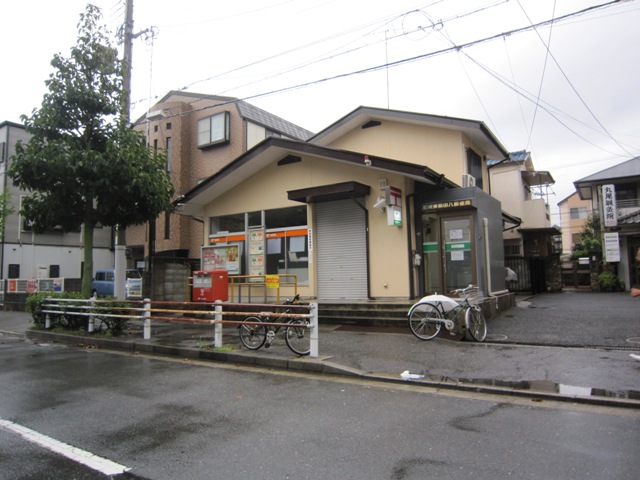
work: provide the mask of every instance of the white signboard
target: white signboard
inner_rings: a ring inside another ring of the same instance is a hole
[[[620,256],[619,237],[618,232],[609,232],[604,234],[605,258],[606,262],[620,262]]]
[[[603,185],[602,188],[603,212],[604,218],[604,225],[607,227],[613,227],[617,225],[617,211],[615,193],[615,187],[612,183],[608,185]]]

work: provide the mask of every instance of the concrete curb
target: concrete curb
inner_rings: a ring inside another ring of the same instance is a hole
[[[253,353],[219,352],[201,349],[159,345],[144,341],[121,341],[109,338],[79,336],[40,330],[28,330],[25,335],[16,334],[38,343],[59,343],[71,346],[89,346],[110,350],[161,356],[167,356],[197,360],[229,363],[241,365],[257,366],[276,369],[352,377],[374,381],[398,384],[407,384],[440,390],[452,390],[483,394],[512,396],[531,399],[535,401],[554,401],[623,408],[640,409],[640,401],[631,399],[607,397],[590,397],[532,390],[522,390],[516,388],[446,381],[416,380],[407,381],[395,376],[381,373],[374,374],[321,359],[275,357],[267,357]]]

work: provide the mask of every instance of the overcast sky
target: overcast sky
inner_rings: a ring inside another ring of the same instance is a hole
[[[238,0],[231,2],[192,0],[170,3],[147,0],[134,0],[134,32],[154,32],[136,38],[133,49],[132,118],[138,118],[171,89],[239,97],[316,133],[361,105],[484,121],[508,151],[531,150],[536,169],[550,171],[556,181],[548,199],[552,207],[574,191],[573,181],[639,155],[640,151],[640,2],[633,0],[606,5],[608,0],[393,0]],[[77,21],[87,2],[78,0],[24,0],[0,5],[0,40],[3,47],[1,81],[0,121],[20,121],[20,116],[40,106],[54,53],[67,55],[77,39]],[[124,19],[124,0],[95,0],[110,30],[115,31]],[[552,223],[560,223],[554,207]],[[531,27],[556,18],[557,22]]]

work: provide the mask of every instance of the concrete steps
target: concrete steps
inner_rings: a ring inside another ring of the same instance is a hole
[[[359,326],[380,327],[408,327],[407,318],[407,313],[413,302],[407,300],[406,303],[343,303],[319,302],[318,307],[319,324],[333,324]]]

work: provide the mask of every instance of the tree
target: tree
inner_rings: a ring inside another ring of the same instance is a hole
[[[574,244],[572,254],[572,259],[577,259],[581,257],[590,257],[595,256],[598,258],[602,258],[601,227],[600,216],[596,213],[593,213],[588,219],[580,233],[580,241]]]
[[[23,203],[23,214],[31,222],[37,234],[57,226],[64,231],[77,231],[83,226],[84,258],[82,294],[90,295],[93,267],[93,235],[96,225],[125,227],[145,223],[170,209],[174,190],[165,166],[165,155],[148,147],[142,134],[129,128],[121,117],[123,64],[109,40],[109,32],[99,24],[102,17],[98,7],[88,5],[78,24],[78,40],[67,59],[56,53],[51,63],[55,70],[46,82],[48,93],[44,95],[41,109],[33,111],[31,117],[22,116],[26,129],[32,136],[27,144],[18,143],[9,173],[15,185],[32,193]]]

